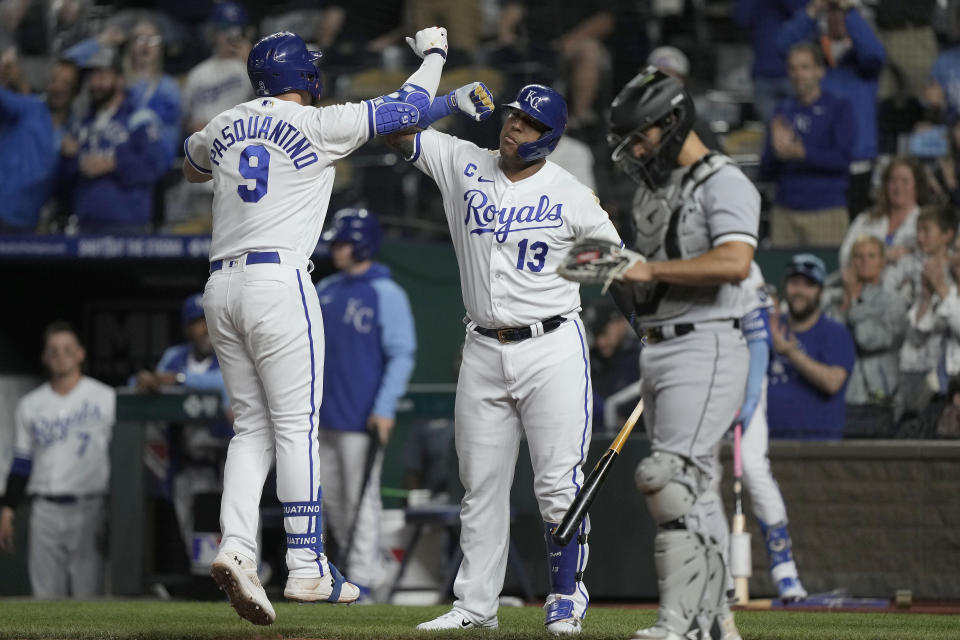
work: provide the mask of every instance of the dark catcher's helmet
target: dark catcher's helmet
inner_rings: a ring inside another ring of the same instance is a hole
[[[613,147],[612,160],[618,163],[633,180],[654,189],[663,185],[677,165],[677,158],[687,136],[692,128],[696,115],[693,101],[679,80],[651,66],[632,79],[620,92],[612,103],[609,124],[608,142]],[[636,137],[643,137],[645,131],[655,126],[661,129],[660,140],[653,149],[636,159],[630,151]]]

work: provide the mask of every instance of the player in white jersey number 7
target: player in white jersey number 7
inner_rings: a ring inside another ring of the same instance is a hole
[[[547,629],[554,634],[580,633],[589,595],[582,579],[587,562],[589,522],[585,520],[575,538],[565,547],[554,545],[550,535],[584,482],[581,467],[590,443],[592,401],[587,352],[580,312],[579,286],[558,276],[556,270],[576,241],[590,239],[619,243],[619,235],[593,193],[562,168],[546,159],[561,139],[567,120],[566,102],[555,90],[541,85],[527,85],[507,106],[497,153],[434,130],[388,136],[387,141],[436,182],[443,196],[444,208],[458,260],[467,326],[455,408],[455,437],[460,477],[465,489],[461,514],[462,562],[454,586],[456,600],[451,611],[417,627],[424,630],[497,627],[498,597],[503,585],[509,546],[510,492],[521,436],[527,437],[534,475],[534,487],[543,521],[551,589],[545,603]]]
[[[323,549],[316,410],[322,396],[324,328],[318,298],[309,276],[309,258],[319,239],[334,180],[334,164],[375,136],[389,134],[420,122],[434,97],[447,51],[446,29],[431,26],[406,40],[424,62],[396,93],[356,103],[313,108],[320,95],[319,51],[309,51],[300,36],[285,31],[262,38],[250,51],[246,68],[257,98],[221,113],[185,141],[184,175],[191,182],[213,181],[214,193],[210,275],[203,296],[205,317],[236,418],[225,467],[221,517],[222,544],[212,567],[213,576],[241,617],[261,626],[274,622],[275,612],[256,576],[256,538],[260,497],[266,476],[276,457],[277,493],[283,508],[289,575],[283,596],[300,602],[353,602],[360,593],[328,561]]]

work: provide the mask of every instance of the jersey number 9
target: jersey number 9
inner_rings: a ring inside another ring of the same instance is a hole
[[[256,203],[267,193],[270,153],[263,145],[248,145],[242,152],[240,157],[239,170],[240,175],[248,181],[255,181],[255,185],[252,189],[248,184],[240,184],[237,188],[240,198],[247,203]]]

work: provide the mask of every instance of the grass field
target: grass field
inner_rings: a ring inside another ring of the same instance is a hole
[[[451,632],[416,632],[413,626],[446,611],[448,607],[352,606],[276,604],[277,622],[269,627],[256,627],[240,619],[226,603],[133,601],[73,602],[40,602],[25,600],[0,600],[0,638],[73,639],[89,638],[200,639],[257,638],[261,639],[312,638],[353,640],[371,638],[412,638],[422,640],[451,637]],[[745,640],[947,640],[960,639],[960,616],[900,613],[817,613],[790,611],[738,611],[737,623]],[[652,623],[657,613],[652,609],[593,607],[580,637],[584,640],[613,639],[626,640],[636,628]],[[543,611],[538,607],[500,608],[500,630],[456,632],[457,636],[490,640],[521,640],[550,638],[543,626]]]

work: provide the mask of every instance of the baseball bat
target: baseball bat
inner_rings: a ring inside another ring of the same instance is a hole
[[[582,488],[567,510],[561,522],[551,534],[554,543],[560,546],[566,546],[574,536],[605,480],[612,466],[643,411],[643,399],[641,398],[612,443],[597,463],[584,483]]]
[[[351,525],[348,538],[342,556],[339,560],[342,571],[346,571],[350,553],[354,545],[354,541],[364,501],[364,497],[369,485],[373,469],[380,447],[380,440],[378,432],[375,429],[369,432],[370,438],[365,459],[359,497]]]
[[[736,604],[746,604],[749,600],[749,578],[752,572],[752,568],[750,544],[750,534],[746,531],[742,497],[742,437],[743,423],[738,421],[734,427],[733,461],[734,473],[734,514],[732,524],[730,559],[731,572],[734,578],[735,600]]]

